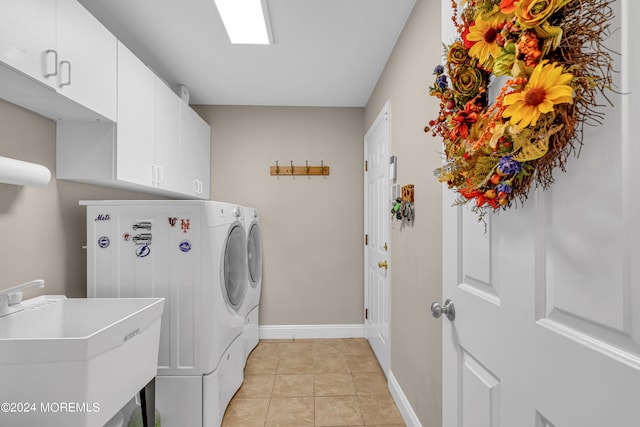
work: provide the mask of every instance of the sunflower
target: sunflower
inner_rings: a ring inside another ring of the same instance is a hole
[[[469,55],[478,59],[481,63],[485,63],[491,57],[495,60],[501,53],[501,46],[497,43],[500,36],[500,29],[492,22],[481,19],[477,19],[469,28],[469,33],[466,38],[469,41],[474,43],[469,51]]]
[[[571,73],[563,73],[563,66],[557,66],[553,63],[549,64],[546,59],[535,67],[525,87],[522,91],[507,95],[504,99],[503,105],[508,107],[503,112],[503,117],[510,117],[510,123],[522,129],[530,125],[535,126],[541,114],[552,112],[556,104],[573,103],[573,89],[568,85],[574,77]]]

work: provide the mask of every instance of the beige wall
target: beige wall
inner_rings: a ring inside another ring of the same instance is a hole
[[[24,187],[0,183],[0,290],[37,278],[45,279],[45,289],[25,292],[25,298],[40,294],[64,294],[70,297],[86,297],[86,255],[82,248],[86,240],[85,208],[78,205],[80,199],[109,199],[152,198],[146,195],[57,180],[53,178],[46,187]],[[55,177],[55,122],[0,100],[0,155],[45,165]]]
[[[440,2],[418,0],[410,18],[402,34],[366,108],[366,128],[370,126],[388,98],[391,102],[391,154],[398,156],[397,183],[401,185],[415,184],[415,221],[410,225],[401,225],[396,221],[392,221],[391,246],[392,253],[391,340],[391,370],[406,395],[423,426],[441,426],[441,321],[434,320],[430,313],[431,301],[441,301],[441,187],[431,172],[438,167],[440,160],[440,144],[423,130],[428,121],[437,115],[437,101],[428,95],[428,88],[431,84],[433,67],[440,62]]]
[[[230,201],[259,208],[262,216],[265,252],[263,292],[261,319],[263,324],[289,325],[300,324],[362,324],[363,303],[362,272],[362,143],[364,120],[364,108],[201,107],[198,112],[213,124],[212,193],[214,199]],[[86,255],[82,246],[86,244],[85,208],[78,205],[81,199],[152,199],[156,196],[64,181],[55,180],[55,122],[0,100],[0,155],[41,164],[49,168],[54,178],[46,187],[23,187],[0,183],[0,231],[3,243],[0,247],[0,290],[38,277],[45,279],[45,290],[26,291],[25,298],[43,293],[82,297],[86,295]],[[283,165],[292,160],[301,165],[307,158],[313,166],[322,160],[332,169],[329,177],[269,177],[269,166],[278,159]]]
[[[257,207],[261,216],[264,251],[263,282],[260,321],[263,325],[360,324],[363,320],[363,190],[362,177],[364,108],[237,107],[229,106],[200,106],[195,109],[212,125],[212,198]],[[318,165],[322,159],[330,169],[330,177],[278,176],[269,176],[269,167],[277,161],[284,167],[293,160],[295,165],[304,165],[307,159],[310,165]]]

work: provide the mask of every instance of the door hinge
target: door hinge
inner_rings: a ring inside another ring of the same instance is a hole
[[[365,320],[368,320],[368,308],[365,308]]]
[[[368,234],[365,234],[365,245],[368,245]]]
[[[369,161],[365,160],[365,172],[369,171],[368,170],[368,162]]]

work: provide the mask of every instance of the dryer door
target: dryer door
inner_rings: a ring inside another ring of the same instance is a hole
[[[247,241],[248,249],[247,251],[248,255],[248,269],[250,281],[250,285],[254,288],[260,283],[262,274],[262,246],[260,228],[259,223],[253,223],[250,228],[248,236],[248,243]]]
[[[247,263],[246,241],[245,232],[240,223],[232,225],[226,241],[223,264],[223,290],[227,304],[235,311],[238,311],[246,295],[248,286],[247,273],[246,267]]]

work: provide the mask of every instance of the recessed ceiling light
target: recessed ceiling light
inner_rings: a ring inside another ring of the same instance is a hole
[[[263,0],[214,0],[219,13],[224,24],[231,43],[236,44],[270,44],[270,39],[268,29],[266,3],[263,6]]]

